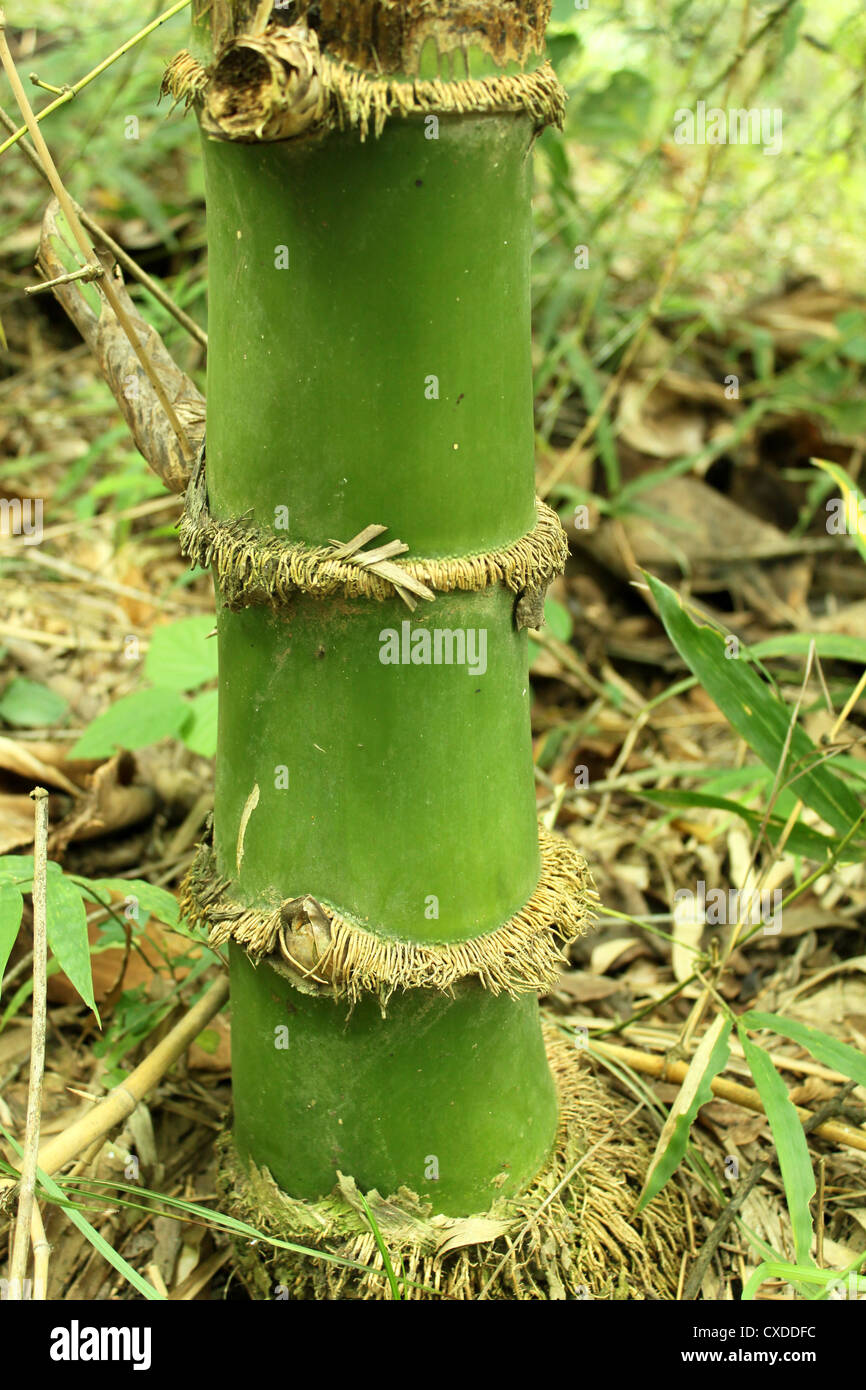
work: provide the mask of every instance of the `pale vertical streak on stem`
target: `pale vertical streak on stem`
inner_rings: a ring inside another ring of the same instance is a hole
[[[46,902],[48,811],[48,791],[38,786],[30,795],[35,803],[35,831],[33,887],[33,1010],[27,1109],[18,1208],[10,1265],[9,1298],[18,1301],[22,1300],[34,1208],[34,1197],[40,1133],[46,1026],[47,946],[47,906]]]
[[[87,262],[92,264],[100,275],[99,287],[114,312],[154,390],[179,440],[187,460],[192,463],[193,451],[188,438],[174,411],[161,383],[112,285],[110,276],[101,275],[102,267],[80,221],[74,204],[63,184],[38,125],[11,54],[5,32],[6,23],[4,11],[0,11],[0,59],[50,184],[63,212],[69,227]]]
[[[710,144],[701,177],[689,201],[674,244],[666,259],[646,315],[630,341],[617,371],[609,380],[595,409],[591,413],[579,435],[564,453],[558,464],[539,489],[541,497],[545,499],[580,455],[599,425],[635,359],[661,307],[665,295],[678,266],[681,250],[692,229],[710,181],[720,146]],[[728,105],[741,60],[747,50],[746,40],[752,0],[744,0],[738,48],[730,69],[722,104]]]

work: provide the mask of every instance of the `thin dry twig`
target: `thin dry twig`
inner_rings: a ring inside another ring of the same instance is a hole
[[[49,1176],[74,1158],[85,1148],[99,1142],[118,1124],[125,1120],[136,1108],[145,1095],[157,1085],[167,1071],[205,1028],[228,998],[228,975],[221,975],[198,1002],[138,1066],[91,1111],[44,1145],[39,1155],[39,1166]]]
[[[60,106],[71,100],[85,87],[134,46],[189,4],[189,0],[179,0],[176,4],[153,20],[121,45],[76,83],[64,86],[59,92],[56,100],[50,103],[35,116],[35,120],[40,122]],[[24,125],[14,130],[8,139],[0,147],[0,156],[27,133],[29,125]],[[31,81],[35,75],[31,73]]]
[[[104,275],[92,245],[87,237],[74,205],[60,177],[37,122],[7,42],[5,13],[0,9],[0,58],[36,150],[69,227],[85,259],[101,277],[94,281],[114,312],[144,370],[188,460],[192,462],[193,448],[166,394],[159,377],[137,337],[109,276]]]
[[[206,349],[208,345],[208,335],[167,293],[109,233],[79,204],[73,199],[75,208],[82,223],[86,229],[110,250],[116,261],[146,289],[176,320],[197,341]],[[48,181],[48,176],[32,144],[24,138],[18,143],[22,152],[40,175]],[[0,105],[0,122],[11,134],[16,132],[14,121]],[[34,292],[48,287],[48,281],[34,288]]]
[[[678,1061],[670,1061],[668,1056],[653,1055],[636,1050],[598,1041],[593,1037],[589,1048],[603,1057],[609,1057],[642,1073],[659,1077],[663,1074],[666,1081],[675,1083],[684,1081],[689,1065]],[[817,1117],[805,1107],[794,1106],[799,1117],[820,1138],[866,1152],[866,1132],[830,1120],[810,1126]],[[766,1113],[756,1088],[747,1087],[717,1076],[711,1083],[713,1094],[757,1113]]]
[[[579,459],[620,389],[661,309],[665,296],[678,267],[681,251],[691,232],[709,186],[720,146],[709,145],[702,174],[689,200],[674,243],[664,263],[648,309],[624,353],[618,369],[608,382],[597,404],[577,437],[564,453],[539,490],[541,496],[546,499],[562,478]],[[752,0],[744,0],[738,49],[728,74],[722,105],[728,107],[739,65],[745,52],[745,45]]]

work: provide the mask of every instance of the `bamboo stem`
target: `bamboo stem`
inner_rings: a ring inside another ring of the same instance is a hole
[[[51,1247],[47,1240],[41,1213],[38,1204],[34,1201],[31,1220],[31,1242],[33,1251],[34,1273],[32,1296],[34,1301],[45,1301],[47,1297],[47,1281]]]
[[[33,1005],[27,1111],[18,1208],[10,1265],[9,1298],[19,1302],[23,1296],[23,1283],[27,1265],[30,1236],[35,1208],[34,1197],[40,1132],[46,1027],[47,954],[47,884],[48,791],[38,786],[30,795],[35,803],[35,823],[33,896]]]

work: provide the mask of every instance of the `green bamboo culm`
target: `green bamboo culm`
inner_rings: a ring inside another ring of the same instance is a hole
[[[374,1210],[420,1295],[571,1297],[588,1279],[576,1216],[589,1175],[616,1211],[618,1178],[592,1167],[575,1176],[589,1144],[574,1096],[590,1084],[574,1049],[543,1035],[536,994],[555,979],[562,945],[589,925],[593,888],[572,844],[538,827],[531,756],[526,633],[566,552],[558,523],[534,498],[530,325],[531,151],[539,129],[562,115],[562,92],[541,56],[548,3],[372,0],[266,5],[198,0],[193,45],[171,63],[164,88],[195,106],[204,138],[210,278],[207,441],[188,494],[181,541],[189,557],[213,567],[217,594],[221,697],[213,830],[186,883],[185,908],[230,949],[235,1121],[223,1158],[224,1189],[239,1213],[284,1237],[378,1262],[367,1211]],[[265,1270],[256,1252],[250,1281],[262,1293],[282,1281],[298,1296],[384,1297],[384,1276],[356,1277],[299,1257]],[[598,1286],[614,1291],[621,1273],[607,1271]]]

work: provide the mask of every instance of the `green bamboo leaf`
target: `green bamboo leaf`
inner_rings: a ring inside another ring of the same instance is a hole
[[[846,531],[854,536],[856,545],[862,559],[866,562],[866,500],[846,471],[833,461],[812,457],[811,462],[827,474],[840,490],[843,507]]]
[[[153,685],[180,692],[192,690],[217,677],[218,671],[218,650],[216,640],[210,636],[215,626],[215,618],[211,615],[184,618],[154,630],[145,660],[144,673]]]
[[[758,1011],[750,1011],[741,1016],[741,1024],[750,1030],[767,1028],[805,1047],[814,1058],[855,1081],[860,1086],[866,1088],[866,1054],[818,1030],[775,1014]]]
[[[777,1153],[792,1226],[797,1263],[802,1266],[814,1267],[811,1252],[813,1227],[810,1203],[817,1189],[805,1134],[802,1125],[783,1081],[772,1062],[763,1050],[751,1041],[743,1024],[738,1021],[738,1035],[769,1121]]]
[[[11,680],[0,699],[0,718],[10,725],[26,728],[49,727],[59,722],[68,711],[68,702],[61,696],[43,684],[21,677]]]
[[[85,909],[80,890],[70,879],[62,875],[47,877],[47,932],[48,944],[58,963],[86,1004],[96,1013],[93,989],[90,952]]]
[[[92,879],[75,875],[75,882],[89,891],[95,901],[105,904],[113,893],[121,894],[124,898],[136,900],[129,906],[141,909],[169,926],[177,926],[179,921],[179,906],[176,898],[165,889],[140,879],[124,879],[120,878]]]
[[[670,640],[740,737],[744,739],[766,765],[775,770],[779,766],[790,726],[790,710],[776,697],[746,659],[726,659],[723,633],[706,624],[696,624],[683,608],[676,592],[654,576],[646,576]],[[862,814],[859,799],[825,763],[802,771],[820,756],[813,742],[801,728],[795,726],[790,742],[786,771],[798,796],[840,834],[844,835]]]
[[[0,878],[8,878],[17,881],[24,892],[29,892],[31,887],[22,885],[31,883],[34,869],[34,861],[33,856],[27,856],[7,855],[0,858]],[[48,860],[47,865],[47,873],[62,874],[62,867],[54,861]]]
[[[842,660],[866,666],[866,640],[845,634],[800,632],[782,634],[751,645],[743,655],[749,659],[761,660],[778,656],[806,657],[812,644],[818,657],[823,660]]]
[[[23,911],[23,897],[18,887],[10,879],[0,878],[0,982],[4,973],[9,956],[20,927]]]
[[[677,808],[705,807],[724,811],[740,817],[756,835],[764,823],[763,815],[749,809],[730,799],[706,793],[671,790],[645,790],[635,789],[632,794],[651,803]],[[798,823],[789,831],[786,846],[791,851],[822,862],[828,858],[839,845],[840,841]],[[771,841],[782,834],[786,823],[781,817],[772,816],[767,819],[766,829]],[[856,854],[854,858],[859,859],[862,855]]]
[[[720,1014],[705,1034],[691,1062],[675,1102],[665,1122],[644,1182],[637,1208],[638,1213],[658,1194],[676,1170],[684,1157],[692,1125],[701,1106],[712,1098],[712,1080],[724,1069],[729,1057],[729,1037],[732,1023]]]
[[[78,740],[71,751],[72,758],[90,758],[109,757],[119,749],[135,750],[152,744],[165,737],[177,735],[189,712],[188,704],[177,691],[160,687],[135,692],[118,700],[92,722]]]

